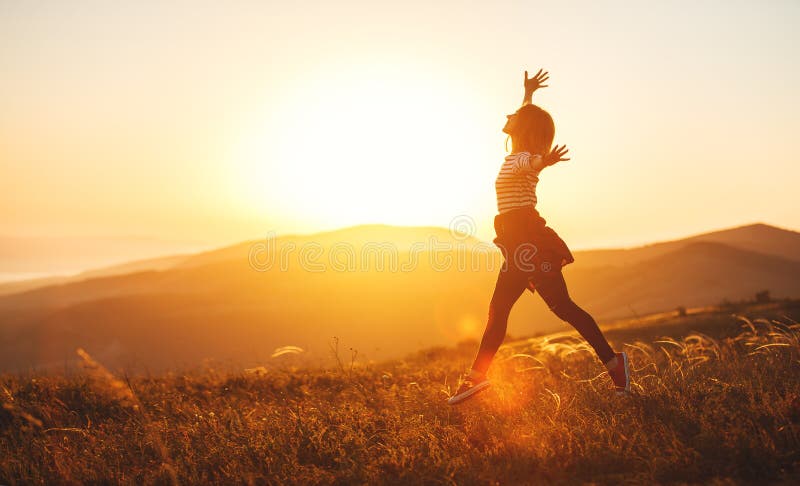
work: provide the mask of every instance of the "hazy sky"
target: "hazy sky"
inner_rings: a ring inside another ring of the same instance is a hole
[[[557,142],[570,146],[573,161],[545,170],[539,186],[540,211],[574,248],[633,244],[757,221],[800,229],[796,191],[800,177],[800,95],[800,1],[545,2],[343,1],[308,2],[0,1],[0,234],[18,236],[135,236],[222,243],[263,236],[268,232],[308,232],[362,223],[447,226],[452,218],[465,214],[475,218],[479,236],[490,240],[495,209],[493,181],[505,152],[502,124],[521,102],[522,70],[544,67],[551,72],[550,86],[535,95],[535,100],[555,116]]]

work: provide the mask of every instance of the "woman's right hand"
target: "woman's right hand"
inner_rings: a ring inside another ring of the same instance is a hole
[[[550,166],[562,161],[567,161],[571,159],[569,158],[563,157],[569,152],[565,145],[560,146],[556,145],[551,150],[544,158],[544,162],[545,166]]]

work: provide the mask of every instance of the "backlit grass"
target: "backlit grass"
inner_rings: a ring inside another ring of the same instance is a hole
[[[0,484],[39,484],[115,482],[130,484],[153,483],[351,484],[400,483],[644,483],[764,482],[795,479],[800,451],[800,325],[789,319],[764,320],[717,316],[714,325],[716,336],[698,332],[616,344],[628,352],[634,367],[634,395],[622,398],[614,397],[608,376],[585,344],[569,334],[521,340],[502,348],[490,375],[494,386],[466,404],[451,408],[445,402],[474,353],[474,343],[455,348],[427,350],[400,361],[362,365],[344,356],[333,369],[308,371],[267,367],[257,373],[225,374],[209,370],[188,375],[131,378],[111,373],[85,355],[86,371],[70,376],[3,376],[0,381]]]

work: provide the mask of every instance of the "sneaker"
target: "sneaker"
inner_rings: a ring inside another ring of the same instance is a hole
[[[629,362],[626,352],[621,353],[616,353],[617,360],[617,364],[615,368],[608,371],[609,374],[615,386],[616,395],[623,395],[630,392],[630,377]]]
[[[485,376],[477,379],[466,377],[463,379],[461,384],[456,393],[448,399],[447,403],[450,405],[456,405],[470,398],[491,385],[489,381]]]

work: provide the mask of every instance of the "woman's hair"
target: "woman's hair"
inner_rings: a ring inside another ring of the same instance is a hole
[[[554,121],[549,113],[536,105],[529,104],[520,108],[516,113],[517,119],[513,132],[511,135],[514,148],[517,151],[525,151],[535,154],[546,155],[551,149],[554,138],[555,130]]]

